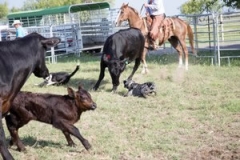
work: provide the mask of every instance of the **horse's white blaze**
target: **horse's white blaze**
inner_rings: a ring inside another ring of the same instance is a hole
[[[118,13],[118,14],[115,20],[115,25],[119,25],[117,23],[120,15],[121,13],[121,9]]]

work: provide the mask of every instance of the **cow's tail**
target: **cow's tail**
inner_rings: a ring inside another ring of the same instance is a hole
[[[187,26],[187,32],[189,40],[190,45],[193,53],[194,55],[198,55],[197,54],[194,48],[194,38],[192,29],[190,25],[188,23]]]
[[[79,64],[78,64],[75,69],[69,76],[69,78],[73,76],[74,74],[75,76],[75,74],[79,69]]]

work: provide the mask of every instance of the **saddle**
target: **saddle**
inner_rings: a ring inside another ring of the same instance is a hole
[[[165,18],[162,23],[159,27],[159,36],[158,34],[159,40],[159,44],[161,45],[168,39],[172,36],[173,36],[173,32],[175,29],[175,27],[174,22],[172,18]]]
[[[172,18],[164,18],[162,22],[159,26],[157,26],[158,29],[157,38],[159,46],[160,46],[168,39],[173,35],[173,32],[175,28],[174,22]],[[151,29],[152,22],[152,18],[150,16],[146,16],[148,17],[145,17],[144,21],[146,22],[146,26],[148,30],[148,33]],[[148,36],[152,39],[150,35]],[[155,25],[157,25],[156,23]]]

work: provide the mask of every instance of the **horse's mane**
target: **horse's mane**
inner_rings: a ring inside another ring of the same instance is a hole
[[[130,6],[127,6],[132,10],[141,18],[141,17],[138,11],[134,8]]]

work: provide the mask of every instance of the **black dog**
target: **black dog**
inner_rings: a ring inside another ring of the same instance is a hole
[[[135,96],[147,98],[147,96],[152,95],[152,94],[156,95],[156,87],[154,83],[152,82],[148,82],[141,84],[136,83],[132,80],[125,80],[123,81],[124,85],[125,86],[123,87],[128,89],[128,92],[123,96]]]
[[[70,79],[79,69],[79,65],[77,65],[74,71],[70,74],[66,72],[60,72],[50,73],[50,75],[43,80],[45,81],[40,84],[38,85],[42,87],[42,86],[47,85],[47,86],[52,85],[63,85],[68,83]]]

